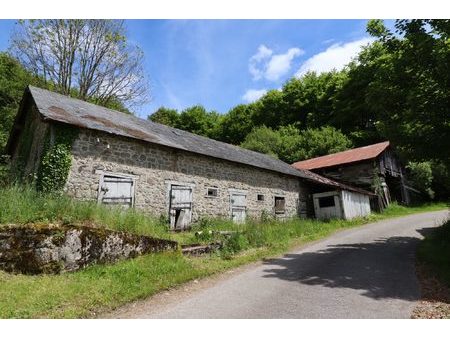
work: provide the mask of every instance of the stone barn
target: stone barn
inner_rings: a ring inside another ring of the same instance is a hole
[[[47,184],[53,184],[62,178],[61,187],[67,194],[77,199],[98,201],[103,204],[135,207],[154,215],[165,215],[172,229],[183,229],[203,216],[230,218],[237,222],[243,222],[248,217],[260,218],[263,214],[281,218],[299,216],[304,218],[308,213],[309,186],[329,186],[306,170],[298,170],[283,162],[266,155],[176,129],[42,89],[30,86],[26,90],[7,145],[14,166],[21,177]],[[54,158],[65,151],[70,153],[64,162],[67,168],[55,168]],[[44,175],[49,166],[52,162],[51,182]]]
[[[405,183],[404,170],[398,158],[395,154],[391,146],[389,141],[379,143],[319,157],[297,162],[291,165],[299,170],[309,170],[333,180],[371,191],[377,194],[378,198],[372,199],[374,208],[381,209],[389,205],[392,199],[404,204],[409,204],[410,200],[408,187]]]

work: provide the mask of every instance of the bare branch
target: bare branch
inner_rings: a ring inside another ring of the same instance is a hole
[[[12,53],[19,59],[26,68],[50,83],[61,93],[71,95],[76,94],[80,99],[93,101],[106,106],[111,101],[119,101],[128,106],[144,103],[148,98],[148,83],[143,67],[143,53],[138,47],[126,43],[126,34],[123,21],[115,20],[28,20],[19,22],[19,28],[12,37],[11,48]]]

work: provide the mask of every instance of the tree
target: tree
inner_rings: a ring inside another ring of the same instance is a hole
[[[300,143],[298,146],[301,151],[297,153],[297,157],[296,161],[322,156],[346,150],[352,148],[352,141],[340,131],[329,126],[319,128],[309,128],[301,132],[301,138]]]
[[[28,84],[42,85],[39,79],[35,77],[30,73],[15,59],[6,53],[0,53],[0,154],[3,153],[12,125],[25,89]]]
[[[253,104],[254,112],[252,117],[255,126],[259,126],[264,125],[272,128],[276,128],[280,125],[282,125],[285,108],[285,104],[283,100],[283,93],[278,90],[269,90],[266,94]]]
[[[245,148],[270,155],[288,163],[292,163],[297,161],[329,154],[349,149],[352,145],[350,140],[343,134],[334,128],[329,126],[318,129],[312,129],[300,130],[293,125],[283,126],[276,130],[264,126],[255,128],[247,136],[241,146]]]
[[[368,105],[376,109],[376,128],[379,133],[393,142],[402,153],[403,157],[418,162],[433,160],[441,161],[448,167],[450,163],[450,51],[449,43],[450,33],[450,20],[397,20],[395,24],[396,34],[389,31],[379,20],[369,22],[368,27],[369,33],[378,38],[377,46],[379,50],[377,54],[367,55],[359,59],[363,68],[372,65],[376,71],[373,76],[367,88],[366,100]]]
[[[278,158],[278,147],[281,142],[279,134],[271,128],[265,126],[255,127],[247,136],[240,146],[244,148],[266,154],[276,158]]]
[[[408,171],[408,177],[411,181],[413,186],[417,189],[423,193],[427,195],[427,197],[433,199],[434,197],[434,192],[431,187],[432,185],[433,177],[432,166],[431,162],[409,162],[406,168]]]
[[[179,117],[177,128],[191,132],[195,134],[217,139],[219,134],[218,130],[221,118],[219,114],[213,111],[208,113],[203,106],[197,105],[186,109],[182,111]]]
[[[221,141],[233,144],[239,144],[243,142],[245,138],[251,131],[254,125],[253,120],[253,114],[254,110],[252,104],[247,105],[241,104],[231,109],[228,113],[224,115],[219,126],[219,138]]]
[[[385,139],[379,132],[376,127],[376,123],[378,120],[378,106],[370,104],[370,95],[374,95],[371,87],[376,73],[380,71],[379,63],[369,61],[381,57],[384,53],[383,48],[376,42],[361,51],[356,61],[352,61],[347,67],[347,75],[340,89],[336,94],[334,102],[334,116],[330,119],[329,124],[341,130],[350,137],[353,142],[357,147],[379,142]],[[382,97],[383,93],[377,93]]]
[[[159,109],[152,114],[148,116],[148,119],[154,122],[162,124],[173,127],[178,127],[180,117],[178,111],[175,109],[171,109],[163,107],[160,107]]]
[[[450,193],[450,169],[441,162],[435,160],[431,161],[432,171],[432,177],[433,175],[432,181],[431,188],[435,194],[435,198],[439,200],[448,200]]]
[[[18,28],[12,38],[11,51],[17,58],[29,71],[45,80],[55,90],[66,95],[70,95],[105,106],[112,103],[117,107],[117,100],[129,106],[146,101],[148,88],[142,64],[143,60],[143,53],[139,48],[127,42],[123,21],[113,20],[27,20],[19,22]]]
[[[316,128],[330,123],[336,113],[335,106],[335,96],[339,91],[346,77],[346,70],[338,72],[334,71],[317,74],[311,71],[300,78],[293,78],[285,83],[282,89],[286,108],[283,119],[287,124],[291,123],[295,123],[303,128]]]

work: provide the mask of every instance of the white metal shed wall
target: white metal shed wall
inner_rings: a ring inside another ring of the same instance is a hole
[[[368,215],[371,213],[369,196],[355,192],[343,190],[341,191],[332,191],[313,194],[314,207],[316,218],[321,219],[339,218],[350,219],[357,217],[363,217]],[[325,204],[325,199],[327,199]]]
[[[355,192],[343,190],[341,192],[341,199],[343,207],[344,215],[344,219],[351,219],[357,217],[363,217],[369,215],[371,211],[370,207],[370,203],[369,196]]]

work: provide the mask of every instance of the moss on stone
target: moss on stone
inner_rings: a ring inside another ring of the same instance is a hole
[[[104,228],[98,228],[76,225],[58,225],[28,224],[19,226],[6,226],[0,229],[0,268],[6,271],[25,274],[58,273],[65,271],[74,271],[96,263],[112,263],[119,259],[135,257],[146,253],[178,249],[177,242],[109,230]],[[108,241],[112,241],[114,245],[107,245]]]

